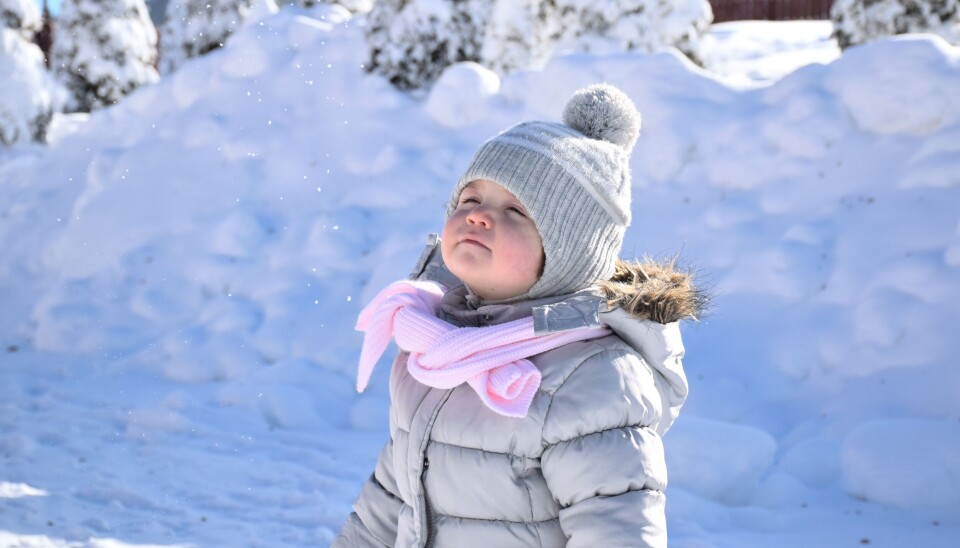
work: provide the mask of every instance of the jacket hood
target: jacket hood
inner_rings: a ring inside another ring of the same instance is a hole
[[[709,296],[695,285],[691,272],[677,270],[675,260],[659,262],[648,259],[640,262],[618,261],[614,276],[600,285],[600,292],[606,300],[606,307],[601,307],[600,322],[616,332],[618,336],[637,350],[656,373],[655,379],[661,398],[661,419],[657,426],[658,434],[665,434],[677,417],[688,394],[689,386],[683,367],[682,360],[685,352],[680,333],[679,320],[699,318],[709,303]]]
[[[677,270],[676,261],[658,262],[650,260],[631,262],[620,260],[617,264],[614,276],[593,290],[572,295],[558,302],[535,307],[533,313],[536,331],[541,334],[599,325],[608,327],[642,356],[644,360],[656,373],[655,380],[661,399],[661,418],[656,431],[663,436],[675,420],[688,394],[688,384],[682,362],[684,351],[678,320],[699,318],[709,302],[708,295],[694,284],[692,273]]]
[[[662,324],[667,324],[683,319],[698,319],[708,304],[708,298],[704,291],[695,286],[691,272],[678,270],[676,266],[676,260],[660,261],[649,259],[634,262],[622,260],[617,261],[614,274],[611,279],[600,283],[599,287],[609,309],[620,308],[636,319],[649,320]]]

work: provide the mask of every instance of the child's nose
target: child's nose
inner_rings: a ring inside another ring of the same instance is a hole
[[[469,224],[479,225],[489,229],[493,223],[492,217],[487,207],[480,205],[470,211],[466,219]]]

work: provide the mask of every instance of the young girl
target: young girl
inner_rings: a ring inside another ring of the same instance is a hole
[[[366,332],[357,389],[364,389],[374,364],[393,336],[401,350],[390,373],[391,435],[334,546],[550,547],[666,546],[665,491],[667,476],[661,438],[676,417],[687,393],[678,320],[696,315],[702,300],[688,277],[664,265],[627,263],[618,259],[625,229],[631,221],[629,157],[639,133],[640,116],[627,96],[610,85],[595,85],[577,91],[564,110],[563,123],[529,122],[513,126],[483,144],[454,189],[440,243],[429,246],[410,280],[388,286],[362,311],[357,328]]]

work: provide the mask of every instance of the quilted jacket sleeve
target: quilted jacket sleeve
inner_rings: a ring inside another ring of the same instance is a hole
[[[349,517],[331,546],[335,548],[381,547],[394,545],[397,535],[398,516],[402,505],[393,470],[393,444],[391,439],[385,446],[381,452],[374,472],[364,485]]]
[[[544,441],[546,446],[541,459],[542,470],[548,486],[561,506],[559,517],[561,527],[568,540],[567,547],[620,546],[667,546],[665,506],[666,469],[662,441],[656,430],[662,407],[652,371],[638,355],[627,350],[607,348],[589,357],[576,368],[554,394],[544,423]]]

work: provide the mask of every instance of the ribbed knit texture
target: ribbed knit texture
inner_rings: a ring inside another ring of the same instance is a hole
[[[375,365],[393,337],[401,349],[409,353],[407,369],[414,378],[425,385],[442,389],[450,389],[466,382],[473,389],[488,408],[504,416],[524,417],[540,384],[541,374],[527,358],[572,342],[603,336],[609,333],[608,328],[587,328],[539,336],[535,336],[532,316],[488,327],[457,327],[438,318],[437,314],[443,294],[441,288],[433,282],[398,281],[385,288],[361,311],[356,328],[365,333],[358,374],[357,389],[362,392],[366,387]]]
[[[456,208],[461,191],[470,182],[483,179],[498,183],[516,196],[528,211],[541,237],[545,257],[543,274],[527,293],[495,302],[509,302],[572,293],[612,276],[626,228],[631,222],[631,184],[629,157],[639,129],[639,115],[626,95],[611,86],[601,85],[579,90],[568,105],[565,119],[576,119],[578,126],[585,129],[593,125],[616,131],[599,131],[600,135],[615,134],[619,141],[615,142],[584,134],[566,124],[536,121],[520,123],[495,136],[482,145],[455,187],[447,212],[448,218]],[[618,113],[624,114],[622,126],[615,118]],[[590,118],[592,112],[600,119]],[[566,116],[572,110],[576,115]]]

